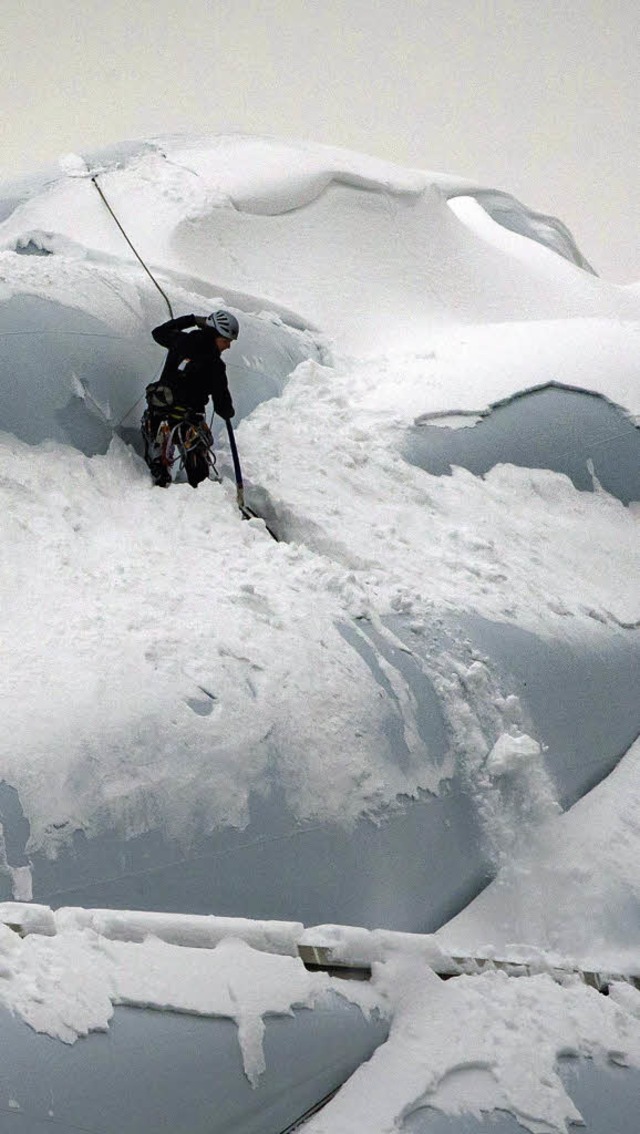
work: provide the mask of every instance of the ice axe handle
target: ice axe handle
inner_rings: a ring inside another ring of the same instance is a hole
[[[238,505],[241,510],[245,509],[244,494],[244,488],[240,463],[234,432],[230,419],[225,419],[226,423],[234,469],[237,492],[237,499]]]

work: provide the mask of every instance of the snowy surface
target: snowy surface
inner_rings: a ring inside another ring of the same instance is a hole
[[[225,136],[217,139],[157,139],[117,163],[105,158],[99,183],[181,314],[225,301],[246,321],[246,337],[230,353],[232,388],[254,377],[259,396],[239,399],[238,441],[252,501],[281,537],[274,543],[261,520],[240,522],[224,446],[219,446],[223,483],[155,491],[140,460],[121,439],[123,418],[162,360],[141,344],[167,311],[101,202],[81,160],[66,159],[58,176],[23,191],[0,225],[0,315],[7,368],[0,385],[12,415],[0,440],[3,737],[0,784],[17,793],[21,811],[3,812],[3,866],[17,899],[30,897],[30,854],[59,855],[75,838],[114,833],[124,841],[156,830],[187,851],[196,835],[248,825],[251,800],[277,785],[295,822],[353,824],[369,815],[378,823],[400,801],[442,791],[456,774],[463,777],[502,871],[491,887],[441,933],[442,947],[486,954],[517,946],[556,960],[629,970],[637,956],[638,750],[634,747],[611,778],[562,816],[542,739],[527,719],[526,693],[495,685],[490,659],[460,646],[428,652],[432,628],[471,614],[580,650],[621,635],[633,649],[640,624],[638,501],[625,506],[594,481],[587,493],[558,472],[499,463],[482,477],[458,467],[442,478],[406,462],[403,445],[417,418],[467,426],[500,400],[552,382],[601,395],[638,422],[639,288],[607,284],[543,244],[496,223],[472,185],[320,147]],[[559,983],[547,971],[518,981],[496,971],[440,982],[433,972],[435,944],[389,949],[377,938],[372,990],[356,992],[392,1015],[391,1038],[307,1129],[311,1131],[392,1132],[425,1099],[448,1112],[507,1109],[533,1134],[563,1130],[576,1113],[553,1067],[566,1051],[640,1066],[640,993],[623,985],[605,999],[572,976]],[[108,1025],[115,1002],[227,1015],[237,1020],[248,1076],[261,1075],[263,1015],[310,1003],[332,986],[289,954],[295,928],[264,954],[261,939],[176,943],[168,929],[139,922],[135,939],[120,940],[104,920],[69,921],[23,938],[3,928],[1,1001],[43,1030],[67,1040]],[[410,654],[436,689],[450,746],[443,756],[424,743],[413,687],[376,651],[376,673],[342,631]],[[90,416],[110,443],[82,452],[71,434],[70,406],[84,429]],[[97,361],[113,335],[120,362],[91,370],[84,334]],[[401,616],[417,641],[413,650],[388,627]],[[390,701],[401,725],[402,760],[387,720]],[[61,335],[74,343],[79,370],[66,364]],[[59,320],[42,335],[42,305]]]
[[[520,980],[499,972],[473,977],[464,976],[443,983],[423,966],[401,964],[378,976],[384,988],[388,979],[393,1001],[394,1016],[389,1040],[358,1070],[334,1101],[304,1127],[311,1134],[330,1134],[347,1129],[353,1134],[384,1134],[401,1128],[401,1121],[421,1106],[429,1105],[452,1115],[504,1109],[514,1114],[523,1128],[537,1134],[566,1130],[566,1122],[581,1118],[554,1068],[559,1054],[579,1054],[637,1065],[640,1053],[637,1011],[640,995],[633,990],[623,1011],[618,1003],[569,980],[563,987],[544,974]]]
[[[176,946],[150,934],[136,942],[109,939],[89,928],[64,928],[64,918],[61,929],[53,934],[32,933],[22,938],[4,924],[0,924],[0,1003],[22,1017],[34,1029],[70,1043],[91,1032],[107,1029],[115,1003],[236,1020],[246,1076],[254,1086],[265,1067],[262,1047],[264,1015],[288,1015],[294,1006],[312,1007],[315,1000],[333,990],[370,1011],[382,1003],[366,985],[341,982],[322,974],[307,972],[299,958],[266,952],[221,929],[219,942],[215,946],[196,948],[183,942]],[[240,935],[245,927],[238,925],[235,932]]]
[[[621,967],[634,972],[640,969],[640,927],[638,920],[640,889],[637,874],[637,847],[640,800],[640,743],[636,743],[608,778],[563,815],[552,818],[537,829],[528,848],[502,868],[496,879],[473,903],[439,933],[444,946],[460,952],[490,948],[501,950],[519,944],[566,954],[586,968],[596,969]]]
[[[510,1111],[533,1134],[564,1130],[564,1121],[580,1119],[556,1069],[557,1058],[568,1054],[640,1069],[640,993],[631,985],[613,981],[608,998],[584,984],[579,975],[542,952],[530,956],[528,975],[516,976],[498,970],[458,975],[444,983],[436,973],[455,972],[456,966],[436,938],[335,926],[302,927],[211,918],[152,916],[131,912],[63,910],[0,904],[0,1004],[23,1018],[33,1029],[72,1043],[91,1032],[109,1028],[115,1004],[235,1020],[246,1078],[255,1087],[267,1069],[263,1048],[266,1016],[291,1015],[293,1007],[311,1008],[331,994],[392,1020],[389,1038],[325,1109],[304,1128],[317,1133],[340,1131],[387,1134],[425,1104],[450,1114],[498,1109]],[[269,951],[281,943],[323,946],[334,961],[374,965],[370,984],[307,972],[299,958]]]

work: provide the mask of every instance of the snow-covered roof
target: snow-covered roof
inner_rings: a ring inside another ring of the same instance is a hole
[[[562,1050],[639,1062],[638,991],[617,982],[607,1000],[572,976],[557,982],[551,963],[631,970],[638,945],[635,821],[640,608],[635,455],[640,319],[638,288],[610,285],[589,271],[567,228],[494,189],[325,147],[263,137],[160,138],[62,162],[59,170],[4,192],[0,228],[0,454],[3,632],[3,747],[0,757],[1,897],[61,905],[141,906],[136,940],[114,941],[105,930],[118,916],[43,914],[51,933],[2,930],[3,1004],[63,1039],[106,1025],[116,1002],[223,1014],[246,1023],[230,969],[255,982],[245,1053],[257,1082],[263,1015],[309,1003],[330,978],[307,974],[291,949],[303,922],[354,922],[341,944],[366,941],[375,977],[359,1003],[391,1014],[390,1039],[307,1128],[319,1132],[391,1130],[427,1101],[443,1111],[507,1109],[530,1131],[561,1131],[575,1111],[553,1066]],[[220,482],[153,490],[136,444],[141,395],[164,361],[148,332],[168,317],[167,298],[176,314],[231,307],[242,329],[227,358],[248,501],[260,519],[241,521],[225,439],[214,421]],[[517,983],[502,970],[470,973],[441,985],[425,929],[442,929],[438,941],[475,955],[520,946],[544,958],[543,971]],[[539,389],[560,391],[552,439],[502,446],[499,428],[483,433],[482,469],[472,466],[465,440],[515,398],[541,430]],[[244,943],[166,940],[169,913],[208,912],[246,919]],[[382,946],[376,928],[418,932],[420,950]],[[447,442],[460,457],[433,471],[435,425]],[[106,206],[106,199],[152,275],[146,274]],[[589,399],[589,432],[572,408],[576,399]],[[357,1058],[384,1037],[367,1031]]]

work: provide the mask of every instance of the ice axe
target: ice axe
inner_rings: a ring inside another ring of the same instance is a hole
[[[231,453],[233,462],[237,494],[237,501],[239,509],[244,519],[262,519],[245,503],[244,492],[244,487],[241,468],[238,451],[233,428],[230,419],[225,419],[226,423]],[[273,539],[278,542],[278,538],[269,526],[265,523],[267,530]]]

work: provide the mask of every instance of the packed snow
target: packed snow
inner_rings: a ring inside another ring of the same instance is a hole
[[[336,935],[373,966],[372,984],[340,993],[390,1016],[390,1039],[306,1128],[312,1134],[391,1134],[424,1101],[450,1114],[508,1109],[533,1134],[560,1132],[579,1117],[554,1068],[566,1051],[640,1067],[640,992],[615,982],[608,998],[585,986],[573,970],[590,966],[636,973],[640,776],[637,744],[612,776],[562,816],[540,739],[530,734],[515,692],[492,690],[485,658],[421,657],[441,699],[452,746],[443,762],[424,749],[409,686],[395,685],[408,759],[394,760],[378,681],[339,628],[367,624],[389,638],[389,616],[403,616],[418,641],[433,620],[471,613],[557,641],[597,643],[603,629],[628,641],[640,628],[638,503],[625,506],[595,483],[584,493],[560,473],[498,464],[481,478],[459,468],[440,478],[408,463],[401,448],[408,427],[426,418],[468,428],[490,405],[551,381],[604,396],[638,423],[639,289],[608,284],[543,244],[495,223],[472,184],[322,147],[233,137],[156,140],[100,167],[70,155],[47,183],[34,183],[0,225],[0,307],[25,296],[89,315],[125,345],[145,339],[167,310],[105,209],[88,174],[92,172],[180,314],[225,302],[242,318],[292,327],[299,353],[279,389],[238,423],[238,441],[252,498],[280,539],[275,543],[262,520],[240,521],[225,445],[217,438],[223,482],[153,490],[145,466],[117,434],[125,412],[122,391],[105,401],[77,375],[67,377],[113,435],[108,450],[88,456],[44,432],[35,446],[7,432],[0,440],[3,744],[0,780],[17,790],[30,830],[26,853],[57,854],[79,830],[91,837],[114,830],[128,838],[159,828],[185,846],[197,832],[247,825],[251,794],[266,792],[274,771],[295,820],[352,824],[364,814],[377,819],[400,799],[441,792],[464,750],[499,873],[493,884],[433,940]],[[6,913],[0,935],[0,1001],[36,1028],[68,1041],[108,1025],[115,1002],[234,1017],[251,1083],[264,1072],[262,1017],[312,1003],[339,982],[305,970],[292,950],[302,928],[219,931],[141,921],[110,933],[108,917],[47,915],[20,939]],[[466,973],[442,983],[435,973],[444,952],[503,957],[516,947],[538,956],[541,972],[515,980],[502,971]],[[30,870],[2,845],[16,900],[30,898]],[[485,735],[473,713],[472,690],[490,692],[492,736]],[[69,393],[51,389],[51,405],[62,411]],[[3,335],[34,335],[38,327],[12,325]],[[137,391],[155,376],[140,363]],[[242,334],[228,361],[242,360]],[[528,806],[509,806],[516,791]]]

